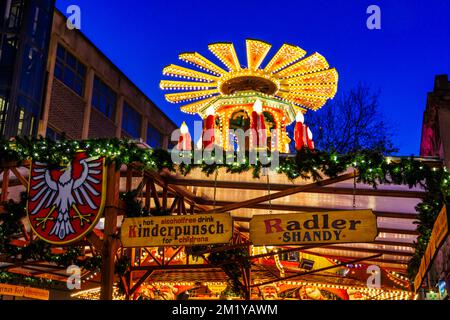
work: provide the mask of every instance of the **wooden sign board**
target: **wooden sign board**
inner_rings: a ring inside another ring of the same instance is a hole
[[[230,214],[209,214],[205,215],[197,214],[199,215],[177,216],[145,217],[137,218],[125,218],[121,228],[121,240],[124,247],[172,246],[180,246],[203,245],[227,243],[231,240],[233,231],[233,222]]]
[[[5,295],[11,296],[22,297],[33,299],[42,300],[49,300],[49,291],[47,290],[36,288],[26,287],[14,285],[4,284],[0,284],[0,296]]]
[[[285,214],[271,215],[255,215],[250,222],[250,240],[255,245],[293,245],[345,243],[352,243],[373,242],[378,233],[376,215],[370,210],[355,210],[351,211],[343,211],[308,213]]]

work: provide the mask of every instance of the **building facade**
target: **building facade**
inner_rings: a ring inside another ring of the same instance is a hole
[[[17,49],[12,63],[4,68],[8,55],[2,54],[0,94],[0,123],[3,136],[9,138],[17,135],[32,136],[45,136],[56,140],[64,134],[68,139],[80,139],[113,137],[140,140],[155,148],[168,148],[170,136],[177,126],[79,30],[67,28],[66,16],[54,8],[54,1],[35,0],[29,1],[8,0],[6,4],[2,0],[2,40],[1,47],[3,52],[11,47],[11,30],[7,28],[18,15],[22,23],[17,31]],[[34,28],[40,31],[32,38]],[[39,43],[39,47],[35,49],[35,42]],[[27,61],[29,57],[34,58],[32,62]],[[28,48],[33,45],[33,52]],[[17,7],[23,10],[18,13]],[[25,32],[31,28],[29,34]]]
[[[426,108],[423,119],[421,144],[420,149],[420,156],[437,157],[445,161],[447,168],[450,168],[450,83],[447,75],[438,75],[435,79],[435,83],[433,92],[428,93]]]

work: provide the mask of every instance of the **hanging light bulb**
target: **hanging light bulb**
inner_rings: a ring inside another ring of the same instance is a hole
[[[304,121],[304,116],[302,112],[300,111],[299,111],[296,116],[296,118],[295,118],[297,123],[302,123],[303,125]]]

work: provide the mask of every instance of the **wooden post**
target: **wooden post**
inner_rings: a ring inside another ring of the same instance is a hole
[[[132,165],[128,165],[126,173],[126,192],[127,192],[131,191],[132,187],[132,180],[133,170],[131,166]]]
[[[145,195],[145,208],[148,210],[150,210],[151,206],[151,188],[150,184],[151,184],[149,179],[147,178],[146,178]]]
[[[252,291],[251,284],[252,286],[251,279],[251,265],[250,267],[244,266],[243,269],[243,282],[245,286],[245,300],[251,300],[251,289]],[[249,254],[250,257],[251,255],[251,246],[249,245],[245,247],[248,250]]]
[[[107,181],[106,198],[104,214],[105,220],[103,245],[102,250],[102,260],[101,283],[101,292],[100,296],[101,300],[112,300],[114,275],[115,263],[115,256],[117,244],[117,240],[114,235],[117,228],[117,211],[119,200],[119,192],[120,170],[116,170],[114,161],[113,163],[109,164],[107,168]]]

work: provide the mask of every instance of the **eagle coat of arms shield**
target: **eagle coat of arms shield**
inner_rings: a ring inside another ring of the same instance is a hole
[[[86,235],[97,223],[104,208],[106,176],[104,158],[94,157],[88,157],[84,152],[78,152],[72,161],[64,168],[50,168],[47,164],[35,161],[31,163],[28,191],[28,198],[27,211],[32,230],[44,241],[54,244],[65,244],[76,241]]]

